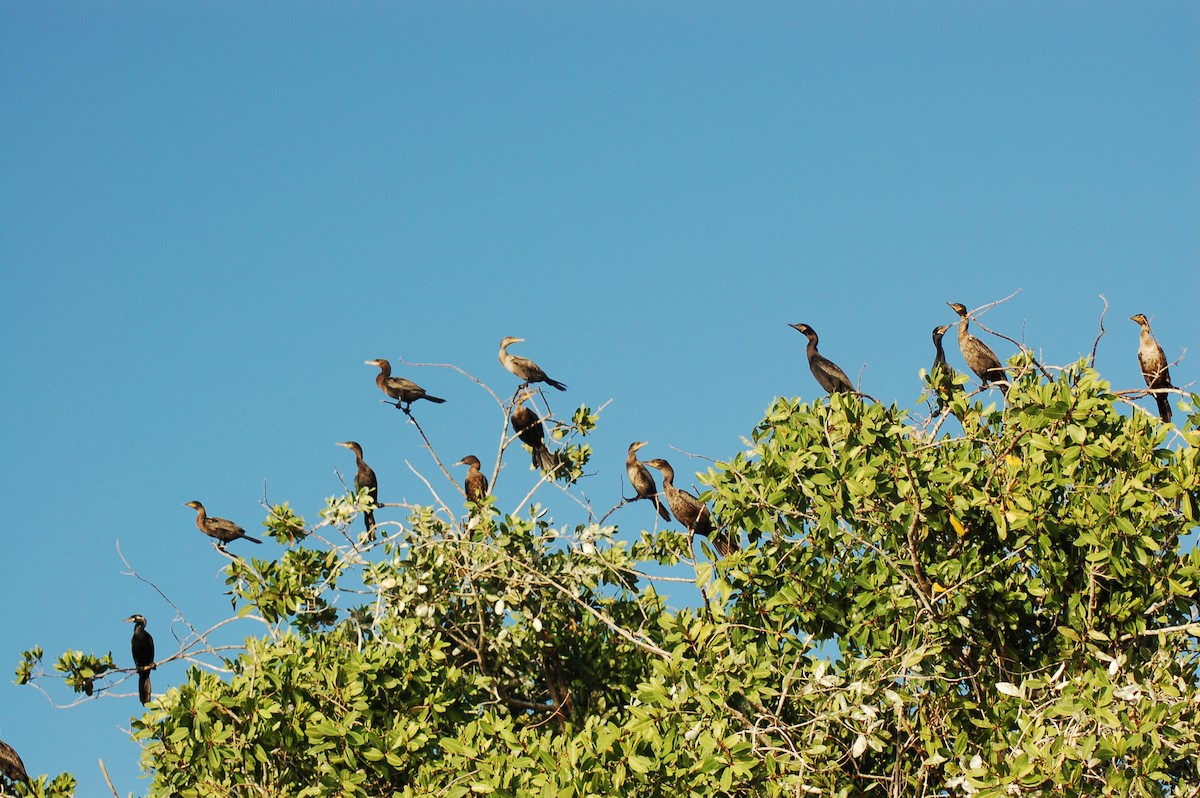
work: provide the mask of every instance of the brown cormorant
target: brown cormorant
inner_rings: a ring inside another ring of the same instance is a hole
[[[218,547],[224,550],[226,544],[236,539],[242,538],[257,544],[261,544],[261,540],[248,536],[240,526],[226,519],[207,516],[204,506],[198,501],[192,500],[184,505],[197,510],[196,524],[203,533],[218,540]]]
[[[509,336],[502,339],[498,356],[500,361],[508,371],[522,379],[524,385],[537,382],[544,382],[560,391],[565,391],[567,386],[551,378],[536,364],[526,358],[510,354],[507,350],[512,343],[522,342],[526,339]]]
[[[645,465],[659,470],[662,474],[663,491],[665,492],[670,509],[676,520],[684,526],[690,533],[699,534],[709,537],[719,555],[724,558],[737,550],[727,534],[723,532],[714,535],[715,531],[710,513],[706,505],[700,503],[698,499],[689,493],[673,485],[674,471],[667,461],[660,459],[645,460]]]
[[[135,614],[124,620],[135,625],[131,641],[131,651],[138,677],[139,700],[144,706],[151,700],[151,685],[149,672],[155,669],[155,653],[153,637],[145,630],[146,620],[141,614]]]
[[[1139,313],[1129,318],[1140,326],[1140,339],[1138,357],[1141,370],[1146,383],[1151,390],[1170,389],[1172,385],[1165,353],[1153,335],[1148,321],[1145,315]],[[1171,422],[1172,412],[1169,402],[1169,395],[1165,393],[1154,393],[1154,398],[1157,404],[1160,416],[1163,422]]]
[[[994,352],[979,339],[969,333],[969,315],[965,306],[959,303],[947,303],[960,317],[958,328],[958,340],[961,353],[967,365],[980,378],[982,388],[994,383],[1001,391],[1006,396],[1008,388],[1007,375],[1000,361]]]
[[[469,470],[464,482],[465,495],[468,501],[478,505],[482,504],[487,495],[488,489],[488,480],[481,470],[481,463],[477,456],[467,455],[454,465],[467,465]]]
[[[29,778],[22,760],[14,749],[6,742],[0,739],[0,771],[8,780],[14,784],[18,782],[27,783]]]
[[[365,463],[361,446],[357,442],[349,441],[335,444],[353,451],[356,458],[357,467],[354,484],[357,492],[361,492],[363,488],[366,488],[373,504],[378,504],[378,484],[375,472]],[[370,539],[375,539],[375,520],[373,510],[366,510],[363,514],[364,522]]]
[[[636,458],[636,452],[645,446],[647,442],[642,441],[631,443],[629,447],[626,462],[627,475],[638,499],[651,499],[658,513],[664,521],[670,521],[671,517],[666,508],[660,501],[657,487],[652,476],[644,464]]]
[[[381,371],[376,377],[376,382],[381,391],[397,401],[395,406],[405,412],[409,413],[413,402],[419,399],[423,399],[436,403],[445,403],[444,399],[430,395],[420,386],[410,380],[400,377],[391,376],[391,366],[388,360],[384,359],[366,360],[364,364],[377,366]]]
[[[558,467],[557,459],[544,443],[545,433],[543,424],[537,413],[525,405],[525,401],[530,401],[535,394],[531,391],[522,391],[518,396],[512,412],[511,425],[520,440],[530,447],[533,467],[551,475]]]
[[[808,340],[806,351],[811,372],[822,388],[831,394],[838,392],[855,392],[855,388],[843,370],[818,352],[818,336],[814,329],[803,323],[797,323],[788,325],[805,335]]]

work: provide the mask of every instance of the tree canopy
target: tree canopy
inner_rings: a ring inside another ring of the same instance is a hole
[[[715,520],[741,547],[720,560],[707,539],[666,527],[633,535],[592,516],[584,523],[555,523],[538,504],[408,508],[406,520],[377,520],[378,539],[355,533],[356,514],[373,506],[366,490],[331,499],[316,524],[299,517],[284,503],[270,508],[264,527],[286,550],[276,560],[231,557],[227,572],[238,616],[262,623],[236,652],[212,652],[215,668],[194,667],[132,722],[153,795],[343,796],[878,795],[1192,795],[1200,791],[1200,692],[1197,688],[1200,552],[1180,542],[1196,528],[1200,494],[1200,435],[1193,394],[1175,428],[1130,405],[1083,360],[1049,378],[1021,357],[1002,409],[984,402],[996,395],[940,390],[947,412],[927,417],[844,393],[810,402],[777,398],[739,452],[701,475]],[[564,490],[583,474],[596,413],[583,406],[553,431],[564,453]],[[122,675],[112,660],[68,652],[53,665],[77,692]],[[694,606],[671,608],[663,597],[663,579],[683,579],[699,588]],[[17,680],[43,679],[42,651],[24,654]],[[70,785],[42,782],[16,788],[24,794],[67,795]]]

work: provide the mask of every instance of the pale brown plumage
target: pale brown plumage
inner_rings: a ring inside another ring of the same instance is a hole
[[[538,382],[543,382],[561,391],[565,391],[568,386],[549,377],[537,364],[526,358],[510,354],[507,348],[514,343],[522,342],[526,339],[509,336],[502,339],[498,356],[501,363],[509,371],[520,378],[526,385]]]
[[[482,504],[487,495],[488,489],[488,480],[481,470],[481,461],[475,455],[468,455],[454,465],[467,465],[469,470],[464,482],[464,491],[468,501],[477,504]]]
[[[958,340],[962,356],[967,365],[979,378],[983,387],[994,383],[1001,391],[1006,397],[1008,388],[1007,375],[998,357],[988,346],[969,332],[969,315],[965,306],[959,303],[947,303],[960,317],[958,328]]]
[[[663,491],[666,495],[669,507],[676,520],[680,523],[691,533],[703,535],[709,538],[720,556],[727,557],[738,549],[726,533],[716,531],[708,508],[693,495],[675,486],[673,482],[674,472],[669,463],[662,459],[645,460],[645,465],[659,470],[662,474]]]
[[[1140,326],[1140,333],[1138,355],[1139,364],[1146,384],[1152,390],[1173,389],[1169,372],[1167,359],[1163,350],[1153,335],[1148,321],[1145,315],[1139,313],[1129,318]],[[1165,423],[1172,420],[1172,412],[1167,393],[1156,393],[1152,395],[1156,402],[1161,420]]]
[[[637,459],[636,452],[647,444],[643,442],[632,442],[629,447],[626,462],[627,474],[631,484],[635,491],[637,499],[648,499],[652,501],[658,513],[664,521],[670,521],[671,517],[666,508],[660,500],[657,486],[646,465]]]
[[[818,335],[812,327],[804,323],[788,324],[807,338],[806,353],[811,372],[822,388],[831,394],[841,392],[855,393],[855,389],[851,381],[842,369],[818,352]]]
[[[223,550],[227,543],[237,539],[245,539],[252,543],[261,544],[262,541],[247,535],[243,528],[229,520],[217,517],[209,517],[203,505],[198,501],[193,500],[184,504],[197,511],[196,525],[205,534],[218,540],[218,546]]]
[[[29,778],[24,765],[20,757],[12,746],[0,739],[0,772],[12,783],[20,782],[24,783],[28,782]]]
[[[412,402],[421,399],[436,403],[445,403],[444,399],[430,395],[419,385],[405,378],[393,376],[389,360],[381,359],[364,361],[365,364],[377,366],[380,370],[376,378],[377,387],[388,396],[396,400],[396,407],[406,413],[410,412]]]

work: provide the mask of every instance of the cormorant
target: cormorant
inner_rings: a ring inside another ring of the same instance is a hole
[[[375,472],[365,463],[361,446],[357,442],[349,441],[336,444],[352,451],[356,458],[357,469],[354,483],[356,491],[361,492],[363,488],[367,488],[372,502],[378,505],[378,484]],[[373,510],[366,510],[363,514],[364,522],[370,539],[375,539],[375,520]]]
[[[141,614],[135,614],[124,620],[135,624],[134,630],[131,641],[131,652],[138,675],[139,700],[144,706],[151,700],[151,685],[149,672],[155,669],[155,653],[153,637],[145,630],[146,620]]]
[[[391,376],[391,366],[388,360],[384,359],[366,360],[364,364],[377,366],[381,371],[376,377],[376,382],[381,391],[391,398],[397,400],[396,407],[409,414],[413,402],[419,399],[423,399],[436,403],[445,403],[444,399],[430,395],[420,386],[410,380],[400,377]]]
[[[467,465],[469,470],[464,482],[464,487],[467,500],[478,505],[482,504],[487,495],[488,489],[488,480],[481,470],[481,463],[477,456],[467,455],[454,465]]]
[[[204,506],[198,501],[192,500],[183,505],[195,509],[198,513],[196,523],[199,529],[205,534],[218,540],[218,547],[224,550],[226,544],[236,539],[242,538],[257,544],[261,544],[261,540],[248,536],[240,526],[226,519],[207,516]]]
[[[944,335],[953,325],[943,325],[934,328],[932,332],[932,339],[936,351],[935,358],[929,372],[929,381],[936,394],[939,413],[945,409],[949,397],[957,387],[954,383],[956,372],[948,363],[944,352],[942,340]]]
[[[26,783],[30,780],[21,759],[15,750],[6,742],[0,739],[0,772],[12,783],[20,782]]]
[[[533,467],[551,475],[558,467],[557,459],[544,443],[545,433],[543,424],[535,411],[525,405],[525,402],[531,400],[535,394],[531,391],[523,391],[518,395],[511,417],[511,425],[520,440],[530,447]]]
[[[629,447],[626,462],[627,475],[636,493],[636,499],[650,499],[663,520],[669,522],[671,517],[666,508],[660,501],[657,487],[652,476],[644,464],[636,458],[636,452],[648,443],[641,441],[631,443]]]
[[[805,335],[808,340],[806,351],[811,372],[821,387],[831,394],[838,392],[845,392],[854,393],[855,389],[850,380],[841,368],[818,352],[818,337],[816,331],[808,325],[803,323],[796,323],[789,326]]]
[[[524,385],[537,382],[544,382],[560,391],[565,391],[567,386],[551,378],[536,364],[526,358],[510,354],[506,349],[513,343],[522,342],[526,339],[509,336],[502,339],[498,356],[500,361],[508,371],[522,379]]]
[[[674,471],[667,461],[660,459],[645,460],[645,465],[659,470],[662,474],[663,489],[666,495],[668,504],[677,521],[683,525],[689,532],[708,536],[721,557],[728,556],[738,549],[725,532],[713,535],[715,531],[710,513],[706,505],[700,503],[696,497],[685,491],[675,487],[673,483]]]
[[[1145,315],[1139,313],[1129,318],[1140,326],[1140,339],[1138,357],[1141,370],[1146,383],[1151,390],[1170,389],[1172,385],[1165,353],[1153,335],[1148,321]],[[1172,421],[1172,412],[1169,402],[1169,395],[1164,393],[1154,393],[1154,398],[1157,404],[1160,416],[1164,423]]]
[[[1007,375],[1002,364],[994,352],[979,339],[969,333],[969,315],[965,306],[959,303],[947,303],[960,317],[958,328],[958,340],[961,353],[968,366],[981,380],[981,388],[994,383],[1001,391],[1005,397],[1008,389]]]

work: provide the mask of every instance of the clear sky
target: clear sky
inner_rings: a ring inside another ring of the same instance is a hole
[[[116,546],[200,626],[229,612],[220,559],[194,527],[190,498],[255,532],[264,490],[313,519],[354,463],[335,441],[358,439],[381,480],[381,501],[429,501],[407,460],[457,507],[412,427],[379,400],[368,358],[456,364],[507,396],[516,384],[495,359],[503,335],[571,389],[550,398],[557,411],[609,402],[593,440],[596,473],[581,486],[601,514],[619,501],[627,443],[650,440],[642,456],[667,456],[688,485],[707,458],[731,457],[776,395],[818,397],[793,321],[817,328],[823,351],[877,398],[912,407],[933,354],[929,330],[954,319],[947,300],[975,307],[1021,292],[982,319],[1060,365],[1091,351],[1105,295],[1111,306],[1097,364],[1117,388],[1138,388],[1136,312],[1146,312],[1171,360],[1200,344],[1200,7],[1193,3],[477,3],[150,3],[6,2],[0,10],[0,303],[4,477],[0,482],[0,669],[10,674],[23,648],[110,650],[128,667],[131,612],[145,613],[162,652],[170,646],[170,607],[123,568]],[[75,771],[84,796],[103,794],[97,759],[103,757],[121,794],[145,792],[125,729],[139,707],[132,693],[63,710],[7,677],[0,684],[0,732],[34,772]],[[503,420],[488,394],[451,369],[404,370],[447,404],[418,406],[423,427],[448,463],[474,452],[491,466]],[[518,501],[533,480],[522,451],[507,458],[499,504]],[[646,505],[613,514],[627,538],[654,521]],[[173,662],[154,673],[156,692],[182,681],[185,666]],[[1194,356],[1171,368],[1177,385],[1195,384]],[[561,504],[559,523],[583,522],[577,505]],[[252,554],[279,554],[271,541]]]

